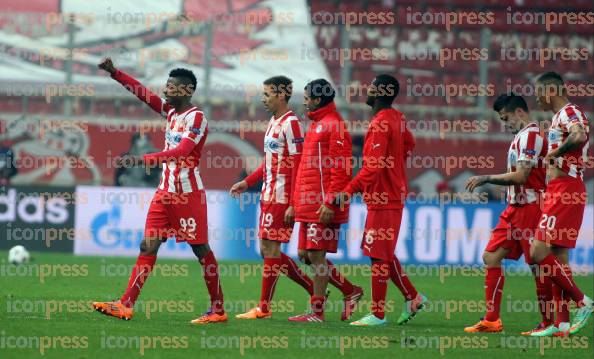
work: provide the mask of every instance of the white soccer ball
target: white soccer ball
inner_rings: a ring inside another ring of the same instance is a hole
[[[9,250],[8,255],[8,262],[17,265],[25,263],[29,261],[30,259],[30,254],[26,249],[25,247],[21,245],[16,245],[18,246],[14,246]]]

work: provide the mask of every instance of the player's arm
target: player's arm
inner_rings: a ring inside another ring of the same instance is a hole
[[[289,198],[288,198],[290,206],[294,206],[294,198],[295,198],[293,189],[295,186],[297,179],[297,174],[301,160],[304,140],[304,131],[297,117],[289,119],[284,129],[285,133],[286,144],[289,156],[288,160],[291,170],[291,187],[288,191]]]
[[[265,168],[265,164],[264,162],[255,170],[245,178],[237,183],[233,184],[228,193],[233,197],[238,198],[240,194],[246,191],[250,187],[251,187],[263,179],[264,172]]]
[[[113,79],[117,81],[125,87],[129,91],[152,108],[156,112],[160,114],[165,118],[171,107],[164,99],[154,93],[131,76],[122,71],[117,69],[110,58],[107,58],[98,65],[98,67],[109,73]]]
[[[144,162],[150,165],[154,165],[173,160],[181,159],[188,156],[196,145],[191,139],[184,138],[180,142],[175,148],[165,151],[147,154],[143,156]]]
[[[288,189],[288,197],[289,206],[285,212],[284,219],[285,224],[290,225],[294,224],[295,213],[294,208],[296,196],[295,191],[299,166],[301,162],[304,137],[304,131],[297,117],[290,119],[285,127],[285,135],[286,143],[289,155],[288,159],[291,170],[291,188]]]
[[[416,144],[414,137],[410,131],[404,126],[403,136],[404,150],[403,155],[403,159],[406,161],[408,157],[410,157],[414,148]]]
[[[527,180],[533,167],[532,163],[525,161],[518,161],[516,167],[515,171],[502,174],[475,176],[471,177],[467,180],[466,189],[471,192],[477,187],[486,184],[492,184],[505,186],[516,185],[523,185]]]
[[[561,156],[567,152],[578,148],[587,141],[587,136],[584,128],[581,122],[575,122],[569,125],[571,126],[568,130],[569,133],[566,139],[560,146],[553,150],[548,153],[546,158],[545,163],[550,163],[549,159],[553,159]]]
[[[265,169],[265,165],[264,160],[259,167],[250,174],[244,179],[248,188],[254,185],[258,182],[263,180],[263,177]]]
[[[233,197],[238,198],[241,193],[245,192],[249,188],[254,185],[260,181],[264,178],[264,161],[263,163],[251,173],[247,177],[236,183],[229,189],[229,194]]]
[[[502,174],[479,176],[474,176],[469,178],[466,185],[467,190],[472,191],[477,187],[487,183],[504,186],[517,185],[523,185],[528,179],[532,168],[539,165],[539,156],[542,151],[544,143],[544,139],[539,133],[533,132],[527,132],[518,142],[519,146],[518,150],[519,154],[515,171]]]
[[[341,198],[338,198],[335,204],[345,200],[355,193],[361,192],[363,188],[368,186],[373,183],[380,172],[382,163],[387,164],[387,151],[389,139],[389,135],[387,128],[378,123],[372,124],[369,130],[370,132],[365,141],[364,148],[368,148],[363,157],[363,166],[357,174],[342,191]],[[400,134],[394,134],[397,136]]]
[[[154,165],[173,160],[179,160],[188,159],[188,157],[195,147],[202,139],[205,135],[206,131],[207,121],[200,112],[193,112],[193,118],[188,118],[183,132],[181,136],[181,141],[177,146],[169,150],[143,155],[144,162],[150,165]]]
[[[333,216],[335,211],[339,209],[334,202],[335,198],[341,191],[348,184],[352,174],[352,140],[344,122],[339,122],[339,128],[331,133],[330,138],[329,153],[332,158],[330,173],[330,182],[327,190],[327,194],[322,205],[318,211],[321,223],[329,223]]]

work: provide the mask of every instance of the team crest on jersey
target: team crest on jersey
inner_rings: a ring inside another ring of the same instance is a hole
[[[181,138],[182,138],[180,134],[174,135],[173,135],[169,132],[168,132],[165,134],[167,142],[175,143],[176,144],[180,142],[181,142]]]
[[[555,132],[554,131],[550,131],[549,134],[548,138],[550,139],[548,140],[553,142],[557,140],[557,136]]]
[[[316,134],[317,133],[323,132],[322,131],[323,128],[321,124],[317,126],[315,130]]]
[[[266,139],[265,142],[265,148],[267,148],[272,151],[277,151],[280,146],[280,144],[276,141],[268,139]]]

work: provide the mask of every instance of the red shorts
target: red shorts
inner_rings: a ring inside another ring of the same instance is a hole
[[[509,205],[500,215],[498,224],[492,231],[490,239],[485,250],[488,252],[494,252],[500,247],[510,250],[505,258],[518,260],[523,253],[526,263],[531,264],[530,253],[530,243],[534,235],[541,216],[540,204],[537,202],[520,206],[515,206]]]
[[[568,248],[575,248],[578,235],[581,227],[587,198],[585,186],[582,180],[567,176],[551,180],[547,185],[542,216],[538,224],[538,229],[536,235],[537,240],[545,242],[549,245]]]
[[[324,250],[331,253],[336,253],[337,251],[339,236],[340,224],[332,224],[326,225],[319,223],[310,223],[300,222],[298,249],[307,250]]]
[[[172,236],[176,236],[176,241],[185,241],[191,244],[208,244],[207,212],[207,204],[205,191],[204,190],[187,193],[172,193],[158,189],[151,202],[147,216],[145,226],[145,237],[165,239]]]
[[[268,203],[261,201],[259,225],[259,230],[258,234],[259,238],[285,243],[289,241],[292,233],[293,227],[292,225],[286,225],[284,221],[285,213],[290,204]]]
[[[395,256],[395,251],[400,228],[403,209],[386,209],[376,210],[370,209],[367,214],[361,246],[364,255],[368,257],[389,261],[393,260]]]

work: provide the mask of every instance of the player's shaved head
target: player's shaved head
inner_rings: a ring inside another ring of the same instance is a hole
[[[271,86],[274,93],[277,94],[283,94],[287,103],[292,95],[292,81],[290,78],[280,75],[282,76],[277,76],[271,77],[267,79],[263,82],[264,85]]]
[[[505,110],[505,112],[513,112],[517,109],[521,109],[526,112],[529,112],[529,110],[526,102],[522,96],[517,95],[513,93],[507,94],[502,94],[497,97],[493,105],[493,111],[500,112],[501,110]]]
[[[397,96],[399,92],[399,84],[398,80],[394,77],[388,74],[379,74],[374,80],[372,84],[376,87],[376,92],[375,99],[380,102],[386,104],[392,104],[394,100]]]
[[[562,102],[566,102],[566,92],[563,79],[560,74],[552,71],[548,71],[538,76],[535,81],[536,85],[535,90],[537,101],[542,110],[549,111],[553,111],[556,103]]]
[[[553,71],[549,71],[538,76],[536,82],[544,85],[548,85],[563,86],[564,82],[561,76],[557,73]]]
[[[177,68],[170,71],[169,76],[171,78],[175,78],[185,85],[190,89],[191,89],[192,93],[195,91],[197,85],[197,81],[196,77],[192,71],[187,69],[181,68]]]

